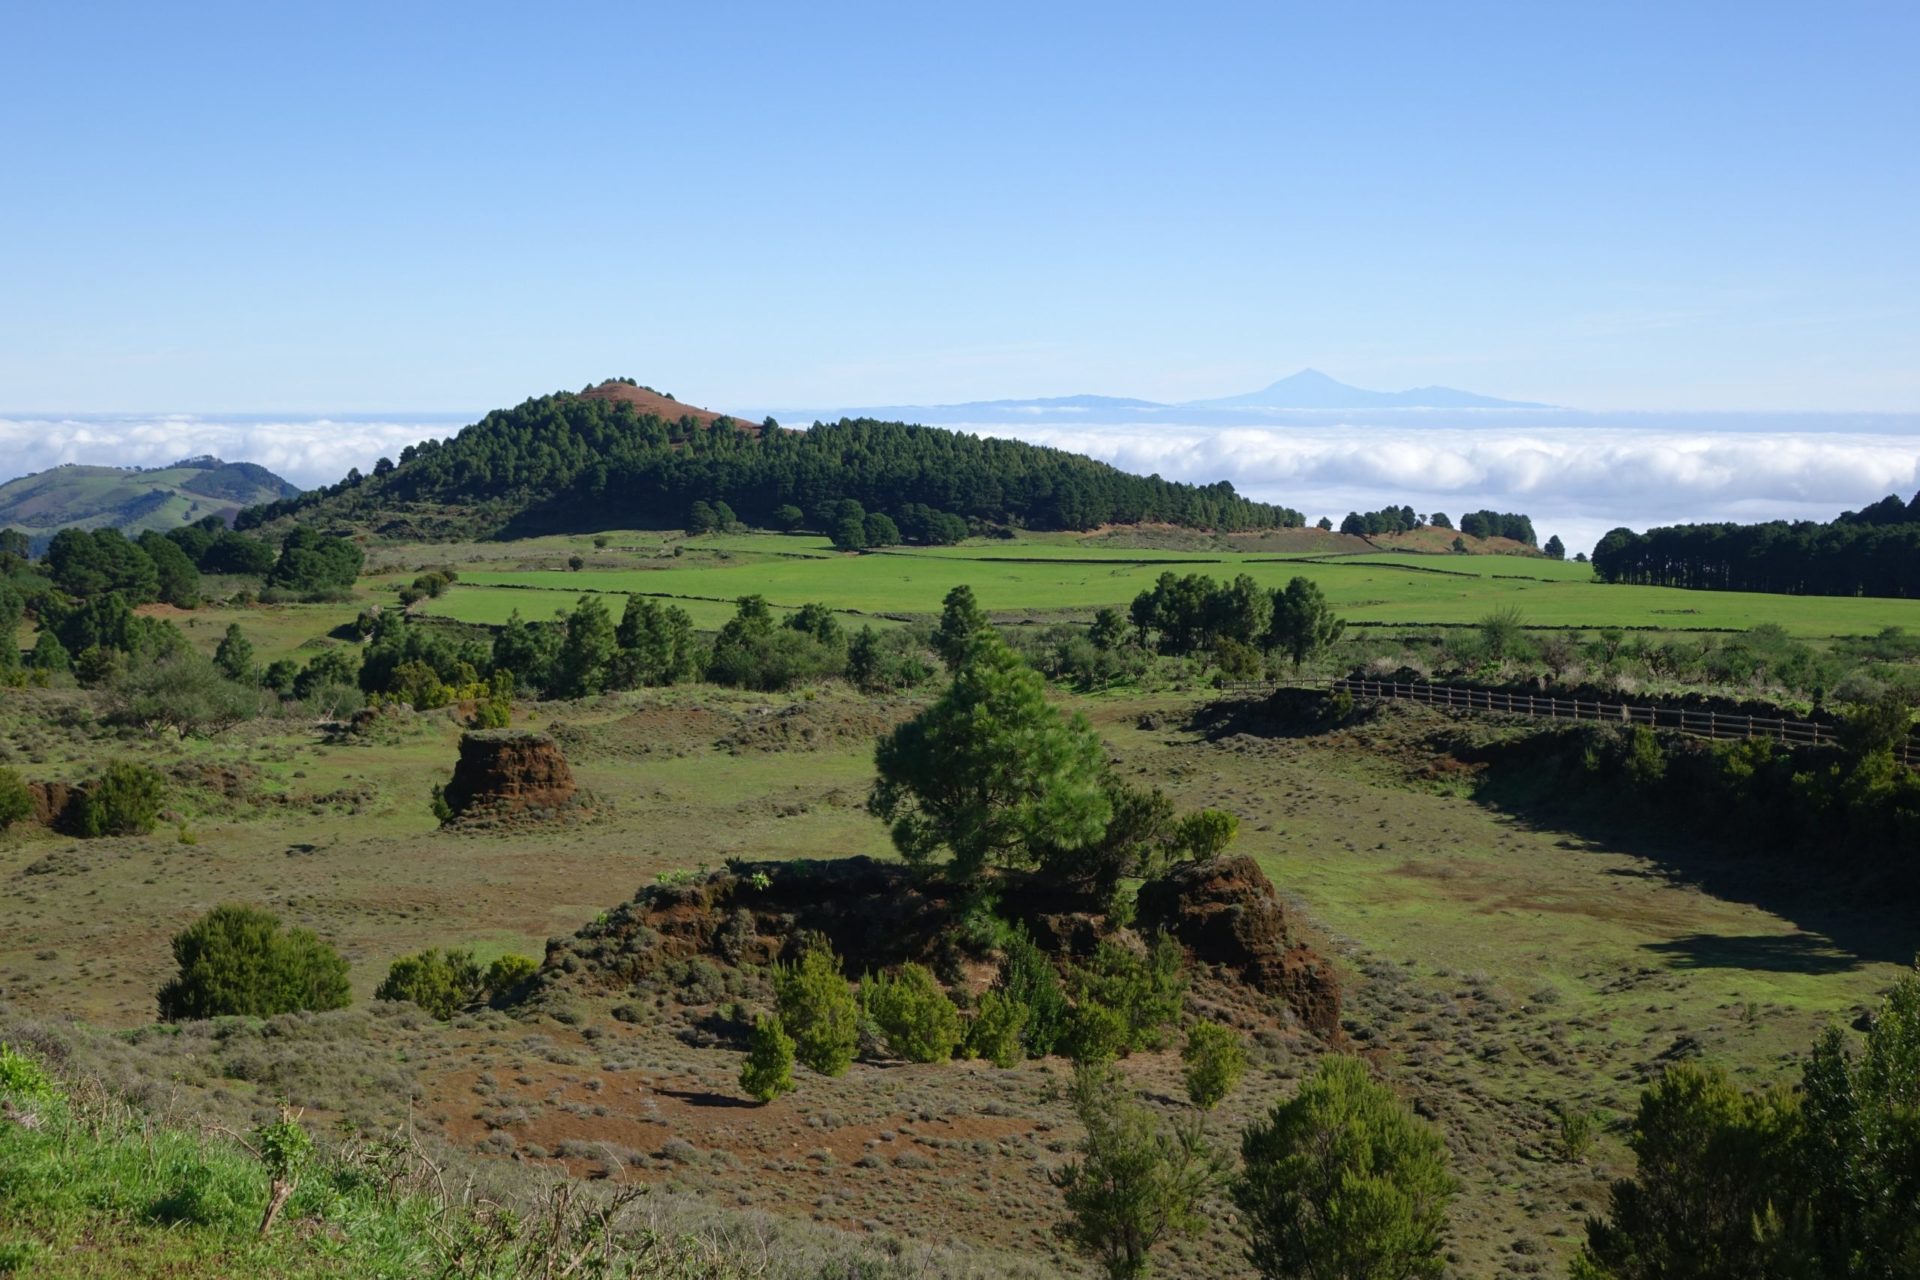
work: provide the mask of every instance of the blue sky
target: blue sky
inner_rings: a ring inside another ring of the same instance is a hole
[[[1131,5],[6,5],[0,120],[0,410],[44,412],[477,410],[620,373],[711,405],[902,403],[1092,391],[1172,400],[1242,391],[1309,364],[1367,387],[1442,382],[1491,394],[1594,408],[1920,409],[1919,5],[1655,4]]]

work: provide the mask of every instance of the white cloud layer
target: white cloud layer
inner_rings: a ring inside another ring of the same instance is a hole
[[[1482,507],[1530,513],[1542,537],[1558,532],[1573,550],[1588,547],[1609,528],[1707,520],[1826,519],[1894,492],[1909,498],[1920,486],[1920,432],[1764,431],[1688,431],[1623,427],[1464,429],[1366,425],[1221,428],[1133,424],[1107,427],[1073,424],[966,428],[1084,452],[1129,470],[1202,483],[1226,478],[1248,496],[1296,507],[1313,519],[1400,503],[1453,516]]]
[[[185,414],[138,417],[0,418],[0,480],[67,463],[153,467],[204,454],[262,465],[303,488],[336,482],[353,466],[367,471],[380,456],[397,458],[401,448],[428,438],[454,434],[467,419],[436,415],[430,420],[202,418]]]
[[[1542,536],[1558,532],[1573,549],[1589,547],[1607,528],[1700,520],[1823,519],[1894,492],[1908,497],[1920,488],[1920,429],[1879,431],[1742,429],[1734,416],[1724,430],[1623,425],[1600,427],[1410,427],[1403,423],[1252,427],[1050,423],[958,427],[1083,452],[1131,470],[1200,484],[1226,478],[1247,495],[1296,507],[1312,519],[1396,503],[1457,515],[1481,507],[1529,512]],[[259,463],[304,487],[327,483],[426,438],[450,436],[474,416],[446,414],[323,419],[189,416],[0,418],[0,479],[70,462],[154,467],[199,454]]]

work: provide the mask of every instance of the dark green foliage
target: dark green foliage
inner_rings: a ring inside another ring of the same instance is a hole
[[[218,907],[175,936],[171,945],[180,973],[159,992],[160,1016],[167,1021],[234,1015],[265,1017],[287,1012],[343,1008],[349,1003],[348,965],[332,948],[305,929],[284,929],[273,913],[241,905]]]
[[[24,613],[24,601],[18,593],[4,582],[0,582],[0,672],[12,671],[20,665],[20,654],[18,638],[18,628]]]
[[[1112,651],[1125,643],[1128,631],[1127,622],[1117,610],[1110,608],[1101,608],[1096,613],[1088,632],[1088,640],[1100,651]]]
[[[1558,535],[1551,535],[1542,549],[1545,555],[1556,560],[1563,560],[1567,557],[1565,545]]]
[[[1468,513],[1460,518],[1459,528],[1462,533],[1478,538],[1505,538],[1531,546],[1536,544],[1536,535],[1529,517],[1519,513],[1498,513],[1487,509]]]
[[[778,506],[771,514],[770,523],[773,528],[782,532],[793,533],[805,524],[805,515],[798,506],[788,503]]]
[[[0,830],[5,830],[33,814],[33,804],[25,783],[13,769],[0,766]]]
[[[1143,956],[1117,942],[1103,941],[1084,965],[1076,965],[1069,970],[1069,988],[1078,1006],[1096,1006],[1118,1015],[1122,1035],[1117,1048],[1120,1053],[1164,1047],[1167,1030],[1178,1018],[1187,982],[1180,945],[1161,933]]]
[[[1230,1028],[1211,1021],[1201,1021],[1191,1028],[1181,1057],[1186,1069],[1184,1078],[1189,1098],[1201,1111],[1210,1111],[1228,1096],[1237,1085],[1246,1068],[1245,1046],[1239,1034]]]
[[[132,604],[145,603],[159,598],[159,574],[150,556],[116,529],[106,528],[89,531],[68,527],[57,532],[49,543],[45,560],[55,587],[70,597],[83,600],[116,592]]]
[[[26,664],[30,669],[50,673],[71,671],[72,660],[68,652],[54,633],[43,629],[36,639],[34,648],[27,654]]]
[[[1587,1246],[1573,1269],[1576,1280],[1709,1280],[1736,1276],[1831,1277],[1835,1280],[1906,1280],[1920,1263],[1920,970],[1902,977],[1879,1010],[1857,1058],[1847,1032],[1831,1026],[1804,1061],[1800,1091],[1744,1092],[1719,1069],[1677,1064],[1643,1094],[1630,1143],[1637,1158],[1636,1175],[1614,1182],[1609,1217],[1589,1221]]]
[[[551,686],[562,637],[561,629],[555,624],[526,621],[516,609],[511,613],[507,622],[494,636],[491,654],[492,668],[512,671],[525,687],[541,690]],[[627,611],[632,612],[632,599]]]
[[[1456,1189],[1441,1138],[1386,1087],[1372,1080],[1363,1061],[1332,1055],[1323,1059],[1294,1096],[1244,1132],[1242,1142],[1243,1172],[1232,1193],[1251,1237],[1250,1261],[1269,1280],[1415,1280],[1443,1275],[1447,1207]]]
[[[81,789],[73,821],[75,833],[84,838],[149,834],[153,830],[166,798],[166,782],[157,771],[147,765],[131,761],[115,761]]]
[[[723,627],[707,660],[706,677],[714,683],[766,691],[785,690],[807,682],[838,675],[846,669],[847,646],[830,611],[820,605],[805,606],[776,628],[763,597],[754,596],[741,599],[736,617]]]
[[[576,698],[599,693],[607,686],[611,666],[618,648],[616,626],[606,606],[596,595],[583,595],[566,618],[560,644],[553,664],[550,691],[555,697]]]
[[[156,575],[156,599],[182,608],[196,608],[200,599],[200,571],[188,555],[174,542],[156,531],[148,530],[141,535],[138,545],[154,564]]]
[[[1860,595],[1911,598],[1920,595],[1920,494],[1909,504],[1891,496],[1857,513],[1849,511],[1830,523],[1777,521],[1750,525],[1723,523],[1661,527],[1639,535],[1626,528],[1614,528],[1596,544],[1591,562],[1602,581],[1746,591],[1845,596]]]
[[[829,502],[846,501],[902,519],[916,506],[960,519],[1052,529],[1090,529],[1106,523],[1163,522],[1225,531],[1300,524],[1299,513],[1243,499],[1226,482],[1198,487],[1128,474],[1085,457],[1005,439],[982,438],[929,427],[850,419],[800,432],[745,432],[728,421],[712,429],[689,417],[675,422],[637,414],[631,406],[559,392],[490,414],[449,441],[427,441],[411,448],[392,472],[244,511],[235,523],[249,528],[290,514],[325,522],[395,503],[434,502],[481,508],[486,532],[508,521],[591,528],[610,511],[648,513],[662,528],[680,524],[693,502],[726,503],[751,523],[766,524],[785,506],[813,513]],[[831,536],[842,518],[815,523]]]
[[[860,986],[860,1005],[877,1026],[889,1052],[908,1061],[927,1063],[950,1060],[963,1035],[957,1008],[927,968],[909,962],[894,975],[880,974],[867,977]]]
[[[428,623],[411,622],[403,613],[389,609],[377,617],[371,639],[362,654],[358,670],[358,686],[367,693],[411,693],[419,690],[423,671],[441,684],[457,687],[475,682],[481,669],[490,665],[490,652],[471,640],[457,640],[454,633]]]
[[[1345,623],[1335,615],[1318,585],[1303,577],[1294,577],[1284,589],[1275,593],[1268,647],[1279,650],[1291,659],[1296,669],[1334,643],[1344,631]]]
[[[326,695],[328,690],[357,688],[362,665],[362,655],[346,649],[325,649],[316,654],[293,676],[289,691],[299,700],[307,701]]]
[[[346,538],[325,535],[303,525],[290,530],[282,541],[279,557],[267,576],[266,585],[269,590],[301,598],[325,598],[344,594],[353,588],[364,560],[363,551]]]
[[[966,660],[975,635],[987,629],[989,624],[984,613],[979,607],[969,586],[961,584],[950,589],[944,599],[942,615],[930,642],[950,671],[955,670]]]
[[[1168,861],[1175,850],[1178,827],[1172,802],[1156,788],[1139,788],[1109,773],[1101,778],[1110,814],[1101,836],[1089,843],[1064,850],[1048,846],[1038,851],[1038,862],[1050,877],[1061,881],[1085,883],[1103,895],[1124,877],[1149,875]]]
[[[835,549],[843,551],[859,551],[867,548],[866,523],[864,517],[850,514],[840,517],[828,529],[829,540]]]
[[[885,693],[917,687],[933,678],[936,668],[928,661],[925,643],[913,630],[902,628],[880,632],[864,624],[848,643],[845,670],[846,678],[865,693]]]
[[[796,963],[778,969],[775,979],[780,1024],[792,1035],[797,1060],[823,1075],[836,1076],[843,1074],[852,1062],[858,1043],[858,1012],[854,994],[842,973],[838,957],[823,944],[806,949]]]
[[[864,546],[868,548],[881,548],[898,545],[902,540],[901,531],[891,518],[880,512],[867,513],[863,523]]]
[[[385,979],[376,990],[374,998],[389,1001],[411,1001],[436,1018],[446,1021],[465,1008],[481,1001],[487,993],[487,977],[475,961],[471,950],[430,948],[417,954],[403,957],[393,962]]]
[[[1113,813],[1103,784],[1104,760],[1100,740],[1082,716],[1066,718],[1046,700],[1044,680],[989,632],[979,634],[947,692],[935,704],[878,741],[875,757],[878,776],[868,805],[892,829],[893,841],[905,859],[925,866],[944,848],[951,852],[953,875],[969,880],[989,865],[1027,866],[1049,850],[1053,860],[1100,840]]]
[[[213,533],[203,552],[194,557],[197,567],[204,573],[263,577],[272,571],[278,558],[274,548],[268,543],[223,528]]]
[[[1124,1083],[1105,1066],[1080,1066],[1072,1090],[1075,1110],[1087,1133],[1076,1158],[1054,1174],[1069,1215],[1061,1230],[1081,1252],[1095,1259],[1110,1278],[1126,1280],[1149,1273],[1151,1252],[1165,1239],[1197,1233],[1206,1224],[1200,1208],[1219,1177],[1196,1126],[1164,1126],[1127,1094]]]
[[[764,1104],[796,1088],[792,1073],[796,1052],[795,1041],[786,1034],[780,1019],[774,1016],[762,1016],[756,1021],[751,1037],[748,1055],[741,1068],[740,1085],[744,1092]]]
[[[676,606],[659,604],[643,595],[629,596],[615,637],[617,649],[610,666],[609,686],[618,689],[672,685],[692,678],[698,668],[693,627],[689,614]],[[501,647],[496,643],[495,662],[500,665]]]
[[[170,622],[134,615],[130,600],[114,591],[69,605],[52,598],[42,607],[42,630],[52,632],[70,655],[78,655],[91,648],[99,648],[147,661],[187,648],[185,639]]]
[[[1422,523],[1411,506],[1385,507],[1378,511],[1364,513],[1350,512],[1340,525],[1340,531],[1345,534],[1361,536],[1371,536],[1407,532],[1419,528]]]
[[[717,515],[712,505],[704,500],[696,500],[691,504],[685,526],[686,532],[693,537],[713,532],[716,528],[720,527]]]
[[[1630,1145],[1639,1161],[1638,1178],[1614,1183],[1610,1220],[1589,1222],[1587,1249],[1575,1274],[1624,1280],[1692,1280],[1792,1274],[1775,1268],[1795,1246],[1783,1238],[1779,1215],[1796,1213],[1808,1189],[1790,1171],[1793,1150],[1802,1143],[1800,1110],[1790,1093],[1746,1094],[1719,1070],[1685,1063],[1673,1066],[1643,1094]]]
[[[1029,1056],[1044,1057],[1054,1052],[1066,1028],[1070,1010],[1058,972],[1052,960],[1032,940],[1024,928],[1016,928],[1003,951],[996,989],[1025,1009],[1026,1014],[1020,1035],[1022,1044]]]
[[[229,626],[216,650],[213,661],[220,672],[230,680],[242,683],[254,683],[258,678],[255,670],[253,647],[237,622]]]

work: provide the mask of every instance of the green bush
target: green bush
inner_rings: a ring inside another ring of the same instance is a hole
[[[861,1003],[878,1027],[890,1053],[913,1062],[929,1063],[949,1060],[961,1039],[961,1024],[956,1007],[929,970],[919,964],[905,964],[896,976],[875,975],[862,982]]]
[[[0,767],[0,830],[5,830],[15,823],[27,818],[33,813],[33,804],[27,788],[16,772],[10,768]]]
[[[539,962],[532,957],[510,953],[497,957],[489,966],[483,979],[488,998],[498,1001],[520,987],[538,972]]]
[[[75,833],[84,838],[148,834],[152,832],[165,801],[165,781],[157,771],[146,765],[129,761],[118,761],[108,765],[100,777],[86,784],[80,791],[74,822]]]
[[[779,1016],[782,1026],[794,1041],[798,1061],[827,1076],[841,1076],[852,1062],[858,1043],[858,1012],[854,995],[841,971],[840,962],[830,949],[823,945],[807,949],[796,964],[779,968],[775,978]]]
[[[984,993],[979,1000],[975,1017],[968,1033],[967,1046],[972,1056],[992,1062],[997,1067],[1012,1068],[1026,1057],[1022,1037],[1029,1015],[1028,1007],[998,988]]]
[[[438,1019],[448,1020],[466,1006],[479,1002],[486,994],[485,976],[468,949],[428,950],[393,961],[386,978],[375,991],[375,998],[387,1001],[409,1000]]]
[[[1121,1053],[1164,1046],[1167,1027],[1177,1019],[1186,983],[1180,946],[1163,933],[1156,938],[1145,957],[1113,942],[1101,942],[1086,965],[1073,968],[1069,980],[1077,1004],[1102,1006],[1120,1016],[1124,1030],[1119,1049]]]
[[[1245,1048],[1240,1036],[1230,1028],[1211,1021],[1201,1021],[1190,1030],[1181,1057],[1186,1066],[1185,1081],[1190,1100],[1203,1111],[1210,1111],[1229,1095],[1244,1073],[1246,1062]]]
[[[1067,1026],[1070,1010],[1057,970],[1052,961],[1032,940],[1023,928],[1018,928],[1003,953],[997,988],[1027,1010],[1020,1038],[1026,1053],[1033,1057],[1045,1057],[1056,1050]]]
[[[796,1088],[792,1073],[795,1056],[795,1041],[787,1035],[778,1016],[763,1016],[755,1023],[748,1055],[741,1069],[740,1082],[743,1091],[764,1104]]]
[[[1392,1277],[1407,1280],[1441,1276],[1445,1272],[1446,1210],[1457,1186],[1446,1167],[1446,1148],[1438,1133],[1414,1114],[1389,1088],[1371,1079],[1366,1064],[1354,1057],[1325,1057],[1295,1095],[1245,1131],[1242,1141],[1243,1172],[1232,1193],[1252,1240],[1249,1255],[1262,1277]]]
[[[217,908],[172,938],[172,948],[180,973],[158,993],[160,1015],[166,1021],[236,1015],[264,1017],[286,1012],[344,1008],[349,1002],[348,966],[339,954],[307,929],[282,929],[280,920],[270,912],[242,905],[225,905]]]
[[[1087,1000],[1073,1008],[1060,1036],[1059,1047],[1075,1064],[1086,1066],[1109,1063],[1127,1048],[1128,1033],[1126,1019],[1115,1009]]]
[[[16,1051],[4,1043],[0,1043],[0,1095],[23,1100],[47,1100],[59,1097],[59,1091],[52,1079],[36,1061]]]

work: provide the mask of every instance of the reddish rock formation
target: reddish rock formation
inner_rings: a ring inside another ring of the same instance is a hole
[[[442,794],[454,821],[557,813],[573,806],[580,796],[566,759],[555,742],[545,735],[505,732],[465,733],[453,776]]]
[[[1283,998],[1303,1024],[1326,1038],[1339,1036],[1340,989],[1331,965],[1306,946],[1290,940],[1285,909],[1269,880],[1250,857],[1236,856],[1177,866],[1161,878],[1142,885],[1137,896],[1137,922],[1141,930],[1163,929],[1184,945],[1195,960],[1233,970],[1256,989]]]

